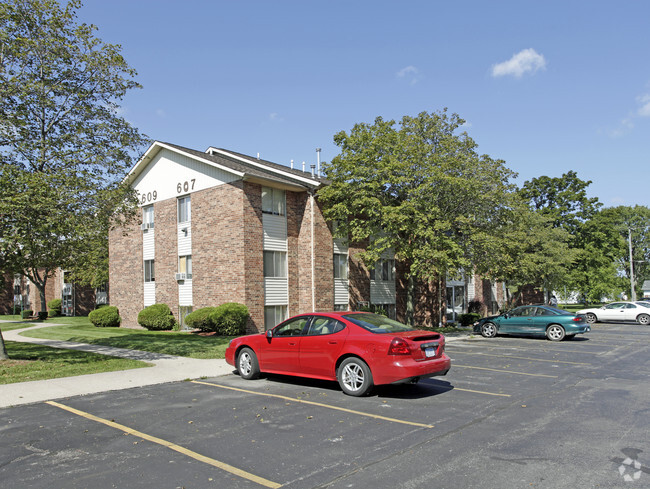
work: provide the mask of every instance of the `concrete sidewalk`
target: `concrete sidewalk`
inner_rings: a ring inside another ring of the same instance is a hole
[[[125,389],[205,377],[212,377],[230,374],[235,370],[222,359],[195,359],[112,347],[26,337],[20,336],[20,332],[56,325],[49,323],[22,329],[2,332],[5,341],[34,343],[61,349],[71,349],[144,361],[154,365],[150,367],[28,382],[0,385],[0,408],[115,390]]]

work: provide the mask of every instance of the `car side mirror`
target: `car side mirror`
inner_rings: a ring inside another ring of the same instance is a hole
[[[266,337],[269,338],[269,339],[273,337],[273,332],[272,330],[268,330],[267,332],[266,330]]]

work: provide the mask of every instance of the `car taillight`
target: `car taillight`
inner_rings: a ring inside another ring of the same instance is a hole
[[[583,316],[577,316],[573,318],[572,321],[577,322],[582,322],[583,320]]]
[[[408,343],[404,339],[400,338],[393,338],[389,347],[388,354],[391,355],[410,355],[411,353]]]

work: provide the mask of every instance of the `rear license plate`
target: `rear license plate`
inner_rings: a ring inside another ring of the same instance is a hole
[[[428,357],[434,357],[436,354],[436,350],[432,347],[428,347],[424,349],[425,353],[425,356]]]

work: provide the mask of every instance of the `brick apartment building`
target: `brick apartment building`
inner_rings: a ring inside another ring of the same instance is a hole
[[[202,152],[163,142],[154,142],[126,177],[138,194],[142,210],[142,219],[126,227],[112,230],[109,236],[109,271],[110,303],[118,307],[125,327],[137,327],[137,315],[144,307],[156,303],[166,303],[180,321],[192,310],[234,301],[246,304],[251,314],[248,331],[263,331],[292,315],[308,311],[352,310],[371,305],[380,307],[393,317],[404,319],[406,286],[392,255],[388,252],[371,272],[355,257],[360,248],[333,239],[331,229],[323,217],[316,193],[326,182],[313,172],[307,172],[230,151],[211,147]],[[438,325],[442,317],[437,304],[446,302],[447,293],[440,293],[441,284],[421,284],[418,289],[415,316],[419,324]],[[461,302],[465,304],[467,297],[464,287]]]
[[[81,286],[69,280],[65,271],[59,268],[47,282],[45,292],[46,303],[53,299],[62,299],[62,314],[68,316],[84,316],[96,308],[97,304],[105,304],[108,298],[106,289],[96,290],[88,286]],[[35,314],[41,310],[40,294],[36,286],[28,279],[19,275],[6,273],[0,276],[0,314],[20,314],[22,310],[32,310]]]

